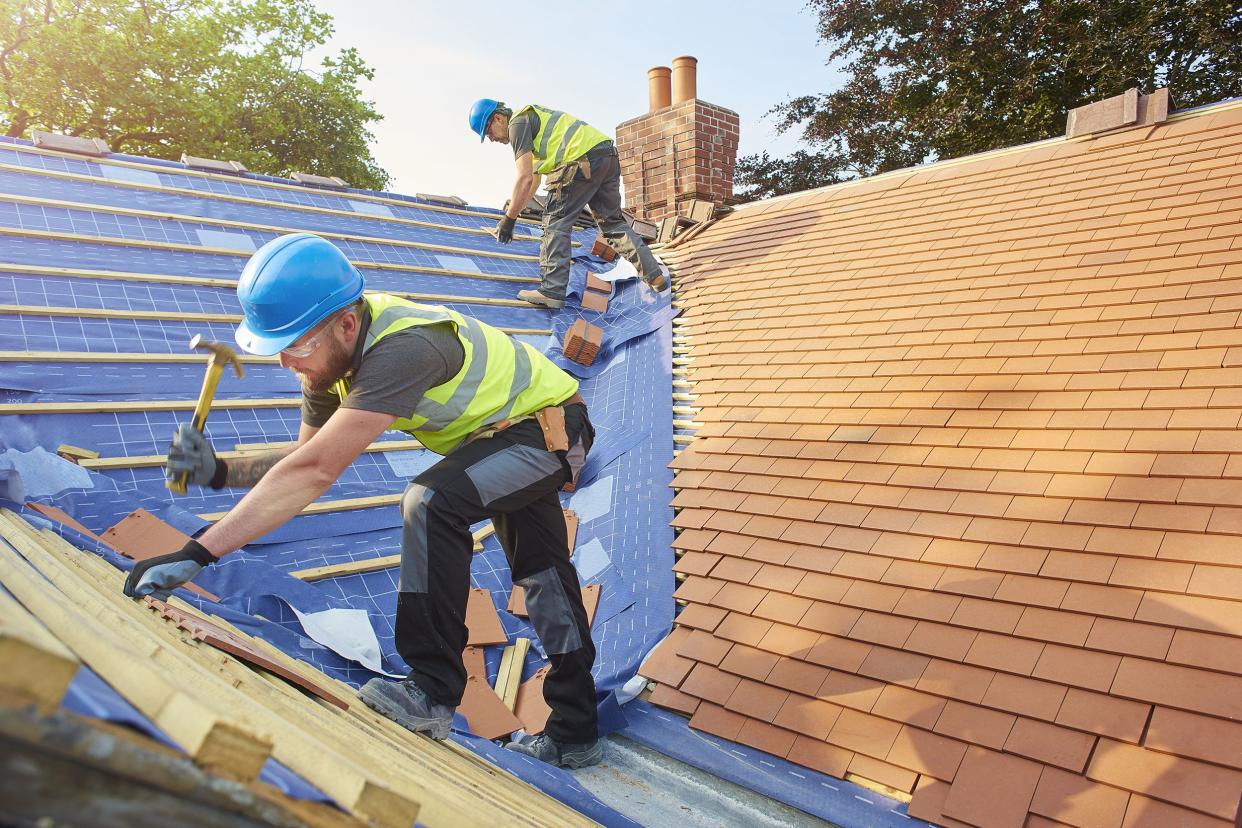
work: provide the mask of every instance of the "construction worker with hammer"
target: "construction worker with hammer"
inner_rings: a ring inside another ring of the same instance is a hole
[[[234,338],[249,354],[274,355],[301,380],[303,397],[298,441],[290,448],[227,461],[216,458],[207,437],[186,423],[177,433],[168,460],[169,475],[185,473],[196,486],[252,488],[221,520],[178,552],[137,563],[124,584],[127,596],[165,595],[217,560],[281,526],[318,498],[373,441],[390,429],[406,431],[443,458],[409,484],[402,499],[401,564],[395,622],[396,649],[412,670],[402,682],[373,678],[358,691],[363,702],[412,730],[445,739],[468,679],[462,657],[468,635],[465,620],[473,545],[470,525],[490,517],[509,562],[514,583],[524,586],[529,617],[552,664],[543,689],[552,712],[543,734],[508,746],[557,766],[582,767],[600,761],[592,665],[596,654],[572,561],[558,491],[575,480],[595,436],[575,380],[531,346],[481,322],[448,309],[364,291],[363,277],[339,249],[321,237],[305,233],[282,236],[259,249],[245,266],[237,288],[244,316]]]
[[[499,242],[506,244],[512,241],[516,221],[538,188],[541,176],[546,177],[547,199],[543,213],[540,261],[541,287],[517,292],[517,297],[532,304],[553,309],[563,308],[570,273],[571,233],[574,222],[584,208],[589,207],[599,229],[610,246],[627,259],[654,290],[663,291],[670,285],[667,275],[641,237],[633,231],[622,214],[620,191],[620,167],[616,149],[609,136],[568,114],[531,104],[514,112],[502,102],[485,98],[474,102],[469,115],[470,127],[480,138],[512,146],[516,167],[516,177],[508,204],[495,232]]]

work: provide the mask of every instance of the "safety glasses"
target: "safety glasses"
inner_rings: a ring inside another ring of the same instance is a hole
[[[325,338],[329,335],[338,315],[334,315],[320,331],[301,344],[294,344],[284,349],[280,352],[287,356],[297,358],[306,358],[319,348]]]

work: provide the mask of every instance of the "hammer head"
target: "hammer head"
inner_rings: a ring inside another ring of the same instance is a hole
[[[232,348],[222,343],[204,340],[200,335],[194,335],[189,343],[190,349],[204,350],[211,353],[211,363],[221,365],[231,363],[237,376],[241,378],[244,374],[241,362]]]

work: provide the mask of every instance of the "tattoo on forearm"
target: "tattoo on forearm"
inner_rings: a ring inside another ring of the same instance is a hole
[[[293,452],[292,448],[266,452],[249,457],[230,459],[228,463],[228,469],[225,486],[246,488],[254,486],[273,466]]]

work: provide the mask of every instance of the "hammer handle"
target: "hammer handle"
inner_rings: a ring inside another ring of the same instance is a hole
[[[191,424],[193,428],[201,433],[204,428],[213,398],[224,366],[213,358],[209,363],[195,408],[192,415]],[[188,473],[182,473],[173,478],[166,480],[166,487],[175,494],[183,495],[187,492],[188,478]]]

